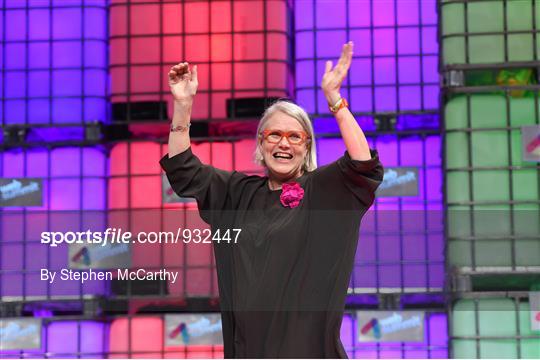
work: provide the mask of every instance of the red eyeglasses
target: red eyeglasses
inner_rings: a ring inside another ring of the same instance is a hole
[[[290,144],[295,145],[299,145],[303,144],[307,141],[311,141],[311,138],[303,131],[286,131],[266,129],[261,132],[260,135],[261,137],[270,143],[276,144],[280,142],[284,136]]]

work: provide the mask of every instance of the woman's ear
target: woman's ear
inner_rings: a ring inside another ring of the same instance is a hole
[[[264,159],[262,151],[262,142],[257,141],[257,143],[255,153],[255,161],[262,166],[265,166],[264,161]]]

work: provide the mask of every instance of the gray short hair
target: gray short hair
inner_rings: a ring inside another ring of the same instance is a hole
[[[283,100],[279,100],[267,108],[258,124],[257,133],[257,144],[254,156],[257,164],[265,166],[262,150],[260,134],[265,128],[267,121],[277,112],[281,112],[292,117],[298,121],[311,140],[311,141],[307,143],[308,151],[302,167],[303,171],[312,171],[317,168],[316,147],[313,127],[310,118],[304,109],[290,101]]]

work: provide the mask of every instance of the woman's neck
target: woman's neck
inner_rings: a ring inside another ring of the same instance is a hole
[[[282,185],[282,184],[293,181],[301,176],[302,176],[303,171],[299,171],[298,173],[292,176],[288,177],[278,177],[270,173],[268,175],[268,184],[271,190],[277,190],[281,189]]]

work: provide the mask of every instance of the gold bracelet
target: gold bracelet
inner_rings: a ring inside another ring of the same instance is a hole
[[[336,113],[337,112],[341,109],[349,106],[349,105],[346,99],[341,97],[334,105],[329,105],[329,109],[332,113]]]
[[[186,132],[189,128],[191,125],[190,121],[187,125],[179,125],[174,127],[172,123],[171,124],[170,131],[173,132]]]

